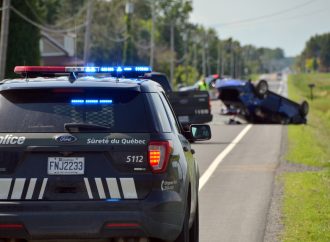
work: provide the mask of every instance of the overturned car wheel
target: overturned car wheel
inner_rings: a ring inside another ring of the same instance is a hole
[[[266,80],[260,80],[256,86],[256,91],[258,96],[262,98],[264,98],[267,93],[269,88],[268,85],[268,84]]]
[[[299,110],[301,115],[304,117],[306,117],[309,111],[309,105],[307,101],[303,101],[300,105],[300,110]]]

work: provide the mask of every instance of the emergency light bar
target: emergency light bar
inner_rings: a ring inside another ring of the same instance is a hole
[[[44,74],[54,74],[77,73],[108,73],[118,75],[131,74],[133,73],[141,75],[151,72],[152,68],[148,66],[121,66],[99,67],[75,67],[53,66],[16,66],[14,70],[15,73],[18,74],[24,75],[24,74],[28,75],[29,73],[46,75]]]

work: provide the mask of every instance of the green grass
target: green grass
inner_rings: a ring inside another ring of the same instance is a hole
[[[285,235],[283,241],[319,241],[330,242],[330,193],[329,195],[330,188],[330,181],[329,174],[326,170],[321,172],[288,173],[285,177],[285,198],[284,215]]]
[[[284,230],[282,241],[330,241],[330,87],[330,74],[300,74],[290,76],[289,81],[289,96],[296,101],[307,99],[310,105],[310,112],[308,118],[308,125],[288,126],[288,136],[289,140],[286,158],[291,163],[303,164],[308,166],[319,167],[320,171],[310,171],[294,173],[287,173],[283,175],[284,183],[283,216]],[[307,85],[310,83],[315,83],[314,100],[310,100],[310,90]]]
[[[257,82],[260,78],[260,74],[250,74],[249,76],[249,80],[250,78],[252,82]]]

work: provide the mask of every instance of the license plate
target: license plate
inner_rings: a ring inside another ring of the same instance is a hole
[[[80,175],[84,174],[85,166],[85,162],[84,157],[49,157],[48,160],[48,166],[47,171],[48,169],[48,175]]]
[[[186,123],[184,122],[189,122],[189,116],[178,116],[179,122]]]

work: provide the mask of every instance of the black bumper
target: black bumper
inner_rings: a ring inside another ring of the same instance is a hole
[[[183,221],[184,204],[178,194],[174,192],[169,191],[167,192],[162,192],[142,201],[99,201],[77,202],[41,202],[37,201],[25,202],[0,202],[0,238],[44,239],[98,239],[120,237],[148,237],[157,238],[165,240],[173,240],[179,235]],[[19,229],[17,225],[23,225]],[[14,228],[7,228],[11,226]]]

